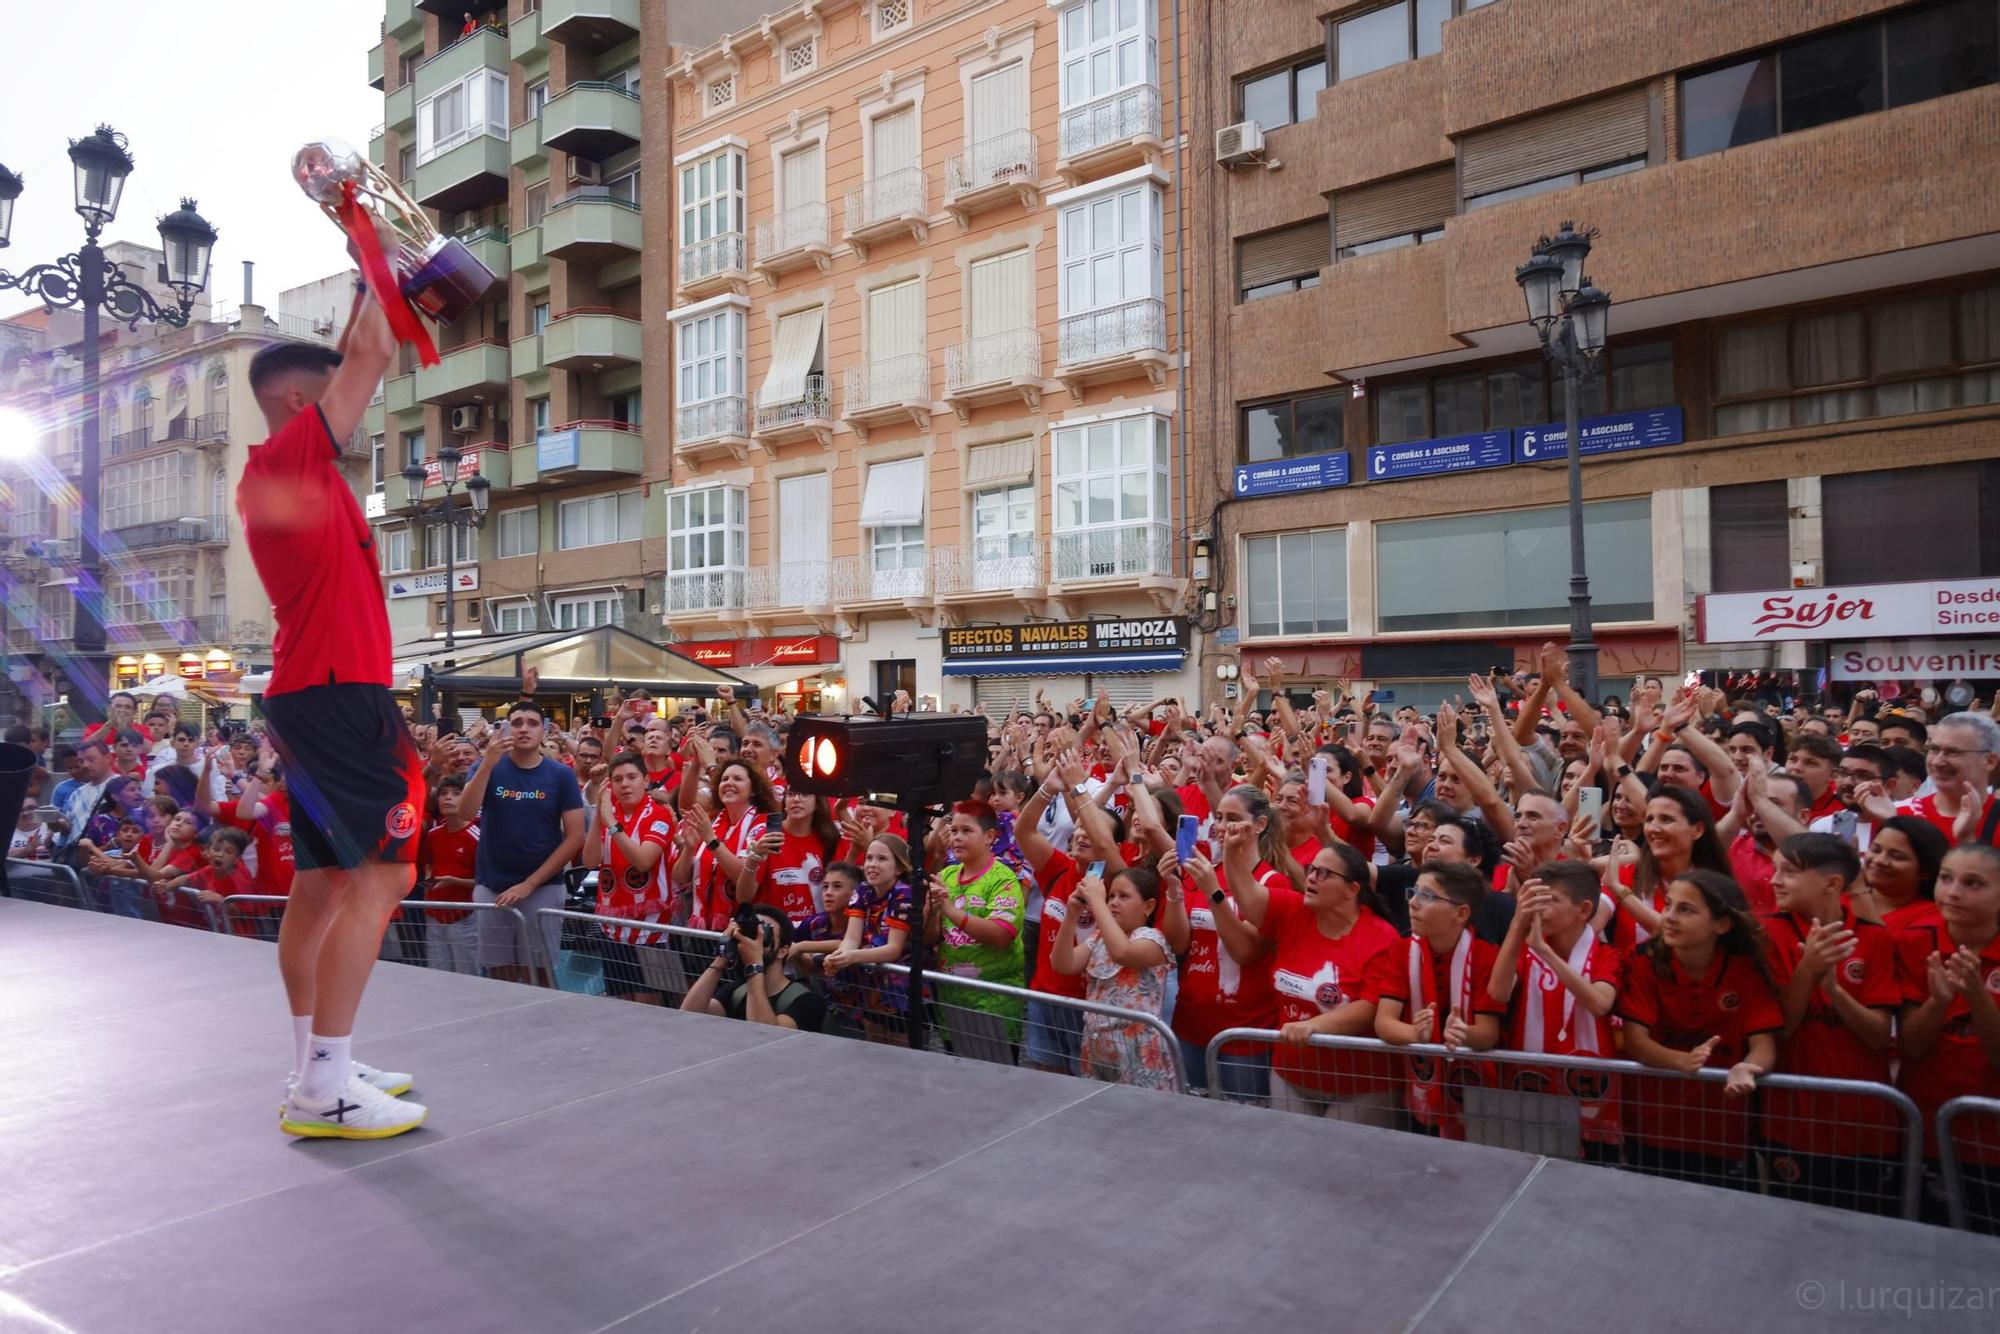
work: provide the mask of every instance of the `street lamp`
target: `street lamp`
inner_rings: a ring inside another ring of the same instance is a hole
[[[70,142],[75,208],[86,228],[85,243],[75,252],[13,274],[0,269],[0,290],[17,289],[40,300],[48,310],[79,308],[82,314],[82,377],[74,393],[80,396],[81,451],[78,478],[78,575],[74,588],[76,611],[73,635],[72,706],[85,726],[101,720],[111,682],[102,613],[103,577],[101,550],[99,398],[100,394],[99,319],[101,312],[133,331],[143,322],[185,327],[197,295],[205,288],[216,230],[197,213],[194,199],[182,199],[182,208],[158,221],[165,261],[160,278],[176,292],[177,304],[168,308],[107,260],[97,239],[116,217],[124,186],[134,164],[124,136],[102,124],[93,133]],[[9,244],[14,200],[22,193],[23,177],[0,165],[0,249]]]
[[[1595,229],[1579,232],[1566,220],[1554,237],[1543,236],[1515,275],[1527,305],[1528,317],[1548,357],[1563,379],[1568,475],[1568,512],[1571,554],[1570,604],[1571,608],[1570,678],[1578,694],[1595,704],[1598,699],[1598,649],[1592,638],[1589,585],[1586,567],[1580,462],[1579,383],[1594,371],[1605,344],[1611,296],[1592,285],[1583,268]]]
[[[486,522],[490,504],[490,480],[477,471],[463,483],[470,505],[457,506],[454,494],[458,485],[458,469],[463,456],[456,445],[446,444],[439,449],[438,458],[444,495],[437,505],[415,508],[410,517],[413,527],[426,531],[441,524],[446,530],[445,649],[455,649],[455,560],[456,532],[461,528],[481,530]],[[413,462],[401,471],[411,495],[420,498],[427,479],[426,468]]]

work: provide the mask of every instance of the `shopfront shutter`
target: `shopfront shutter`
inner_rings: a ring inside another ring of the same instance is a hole
[[[1100,691],[1107,695],[1113,709],[1121,713],[1131,707],[1152,703],[1158,695],[1162,678],[1149,672],[1129,672],[1125,673],[1092,673],[1087,680],[1088,692],[1093,700]]]
[[[1045,678],[992,676],[972,678],[974,704],[983,705],[988,719],[1006,719],[1015,713],[1030,709],[1034,687]]]
[[[1315,273],[1330,260],[1328,219],[1323,216],[1272,231],[1244,238],[1238,242],[1238,287],[1245,289],[1284,279]]]
[[[1649,94],[1644,85],[1465,136],[1459,143],[1459,163],[1464,197],[1471,198],[1554,176],[1642,156],[1648,152]]]
[[[1454,172],[1450,164],[1334,192],[1332,206],[1335,250],[1339,250],[1388,237],[1410,234],[1440,226],[1456,212]]]

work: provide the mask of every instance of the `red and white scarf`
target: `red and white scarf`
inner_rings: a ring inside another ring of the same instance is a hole
[[[1408,964],[1411,997],[1414,1010],[1430,1009],[1432,1013],[1428,1031],[1419,1036],[1423,1042],[1438,1042],[1445,1016],[1439,1012],[1429,946],[1422,938],[1413,936],[1409,941]],[[1449,967],[1449,983],[1453,1012],[1471,1023],[1472,1006],[1470,954],[1473,932],[1463,928],[1453,949]]]
[[[1529,989],[1524,1025],[1524,1048],[1532,1052],[1547,1053],[1544,1012],[1541,996],[1545,990],[1562,989],[1562,1023],[1557,1042],[1566,1043],[1572,1030],[1577,999],[1576,993],[1564,986],[1554,970],[1538,956],[1531,953],[1529,970],[1525,982]],[[1568,962],[1571,969],[1588,978],[1587,966],[1595,940],[1593,932],[1586,927],[1569,952]],[[1597,1023],[1587,1015],[1587,1021],[1577,1033],[1575,1048],[1579,1054],[1599,1055]],[[1554,983],[1553,988],[1544,985],[1544,976]]]

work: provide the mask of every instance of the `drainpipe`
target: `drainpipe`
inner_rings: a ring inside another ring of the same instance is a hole
[[[1187,246],[1184,193],[1185,111],[1182,64],[1182,21],[1181,0],[1170,0],[1172,11],[1172,49],[1176,108],[1174,185],[1175,189],[1177,292],[1176,303],[1182,367],[1176,378],[1176,401],[1180,448],[1180,492],[1186,521],[1176,542],[1175,564],[1186,572],[1191,571],[1185,544],[1193,525],[1190,486],[1187,378],[1191,364],[1187,316]]]

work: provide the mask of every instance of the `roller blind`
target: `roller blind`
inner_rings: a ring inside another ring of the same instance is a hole
[[[868,362],[879,363],[898,357],[924,351],[922,299],[923,284],[920,278],[870,290],[868,300]]]
[[[871,465],[867,475],[859,524],[862,528],[913,525],[922,523],[924,512],[924,467],[922,457]]]
[[[963,487],[970,492],[998,486],[1024,484],[1032,480],[1035,451],[1035,443],[1031,438],[977,447],[969,452]]]
[[[1025,129],[1027,125],[1027,78],[1025,62],[1017,62],[975,78],[971,82],[970,142],[978,144],[1007,133]]]
[[[779,479],[778,488],[779,510],[779,561],[786,565],[827,560],[829,551],[829,482],[826,472]]]
[[[1647,87],[1639,86],[1547,113],[1468,135],[1459,141],[1459,161],[1464,197],[1469,198],[1551,177],[1645,155],[1648,151],[1649,103]]]
[[[1328,220],[1323,216],[1287,227],[1241,239],[1238,243],[1238,286],[1245,289],[1280,280],[1316,272],[1330,260]]]
[[[783,155],[781,162],[781,202],[784,209],[789,210],[805,204],[824,202],[824,175],[821,164],[821,147],[816,143]]]
[[[1034,310],[1035,291],[1030,251],[1025,249],[978,261],[970,266],[970,336],[975,339],[1018,330],[1033,330],[1036,326]]]
[[[1454,170],[1448,165],[1334,192],[1332,206],[1335,250],[1438,227],[1455,213]]]
[[[878,117],[871,123],[872,175],[878,179],[898,170],[916,166],[918,162],[915,113],[913,108],[905,108]]]
[[[820,344],[824,308],[815,307],[808,310],[786,314],[780,317],[774,336],[773,355],[758,396],[760,406],[794,402],[804,397],[807,377],[811,372]]]

